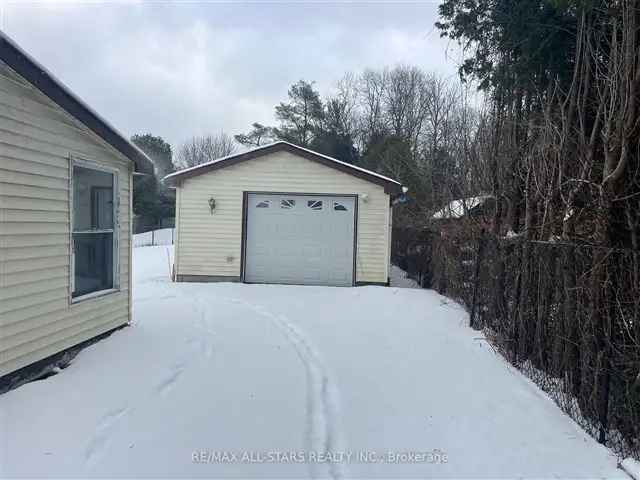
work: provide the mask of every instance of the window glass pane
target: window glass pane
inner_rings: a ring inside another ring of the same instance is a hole
[[[286,209],[291,209],[295,207],[295,203],[296,203],[294,199],[282,199],[281,202],[281,208]]]
[[[73,297],[97,291],[113,288],[113,233],[73,233],[74,251],[74,268],[75,279]]]
[[[104,229],[113,229],[114,223],[113,215],[114,209],[114,174],[76,166],[74,166],[73,174],[74,180],[73,202],[74,206],[73,231],[82,231]]]
[[[323,206],[323,202],[321,201],[311,200],[307,202],[308,207],[312,209],[313,210],[322,210]]]
[[[269,208],[270,204],[270,201],[268,200],[264,201],[262,201],[257,204],[256,203],[256,208]]]
[[[337,211],[346,211],[348,210],[346,206],[339,202],[334,202],[334,210]]]

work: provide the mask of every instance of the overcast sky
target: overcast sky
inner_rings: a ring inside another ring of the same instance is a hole
[[[437,18],[437,1],[392,3],[368,2],[270,2],[236,3],[232,2],[52,1],[0,0],[2,29],[84,100],[126,135],[149,132],[163,137],[175,147],[190,136],[221,131],[234,134],[248,130],[253,121],[274,125],[273,106],[286,99],[288,86],[300,79],[314,81],[324,96],[346,72],[404,64],[416,65],[455,78],[457,48],[439,36],[433,25]]]

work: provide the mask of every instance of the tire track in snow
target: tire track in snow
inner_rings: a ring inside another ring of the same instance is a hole
[[[125,416],[130,412],[130,407],[125,407],[109,412],[102,417],[95,430],[94,434],[88,443],[85,450],[85,467],[92,468],[102,457],[109,444],[112,432],[115,427],[119,422],[121,418]]]
[[[186,363],[177,363],[168,370],[165,376],[154,388],[154,390],[157,394],[164,395],[168,394],[173,388],[184,371],[186,367]]]
[[[295,350],[305,367],[307,378],[307,424],[306,441],[307,452],[313,452],[325,454],[345,451],[342,432],[339,427],[339,395],[334,383],[331,379],[318,352],[306,336],[285,315],[275,315],[262,306],[253,304],[239,299],[231,299],[232,303],[240,304],[268,319],[278,328]],[[345,466],[340,462],[329,462],[328,467],[328,472],[321,471],[327,464],[319,462],[308,463],[311,477],[318,478],[329,476],[334,479],[346,478]]]
[[[196,298],[192,308],[198,319],[193,326],[207,334],[206,337],[189,336],[184,341],[187,348],[181,355],[182,360],[178,360],[169,368],[161,379],[154,387],[155,394],[164,395],[168,394],[174,387],[182,375],[195,359],[196,356],[208,361],[213,354],[214,349],[210,338],[215,336],[215,332],[208,328],[206,318],[206,308],[203,302]]]

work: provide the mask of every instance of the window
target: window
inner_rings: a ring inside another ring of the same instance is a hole
[[[116,224],[117,214],[115,192],[117,191],[116,176],[112,173],[79,165],[73,165],[73,215],[72,224],[73,247],[72,264],[73,269],[72,284],[72,297],[76,298],[91,293],[116,288],[117,252],[117,237]]]
[[[281,202],[281,208],[284,209],[291,209],[295,207],[296,201],[292,199],[282,199]]]
[[[260,201],[260,202],[256,204],[255,208],[269,208],[270,206],[270,200],[266,200],[264,201]]]
[[[323,206],[323,202],[318,200],[311,200],[307,202],[307,206],[312,210],[317,211],[322,210]]]
[[[337,211],[348,211],[347,207],[341,203],[336,201],[334,203],[334,210]]]

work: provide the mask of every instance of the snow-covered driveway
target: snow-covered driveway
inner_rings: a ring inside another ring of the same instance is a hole
[[[460,307],[431,291],[381,287],[335,288],[229,284],[177,284],[167,281],[167,247],[136,248],[134,255],[135,323],[82,352],[64,372],[0,396],[0,476],[151,477],[525,477],[624,477],[612,455],[583,432],[542,393],[495,354],[478,333],[466,328],[467,316]]]

